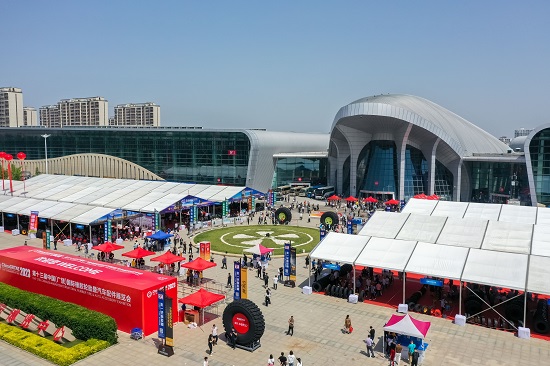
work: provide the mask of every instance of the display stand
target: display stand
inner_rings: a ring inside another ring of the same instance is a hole
[[[252,352],[261,347],[261,345],[260,340],[258,340],[254,342],[249,344],[235,344],[235,347],[238,348],[246,350],[250,352]]]
[[[174,351],[172,346],[164,345],[166,344],[160,344],[158,348],[158,354],[160,354],[167,357],[172,357],[170,356],[174,355]]]

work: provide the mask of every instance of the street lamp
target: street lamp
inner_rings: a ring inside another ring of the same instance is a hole
[[[45,158],[46,174],[48,174],[48,168],[47,151],[47,138],[51,136],[52,135],[46,134],[40,136],[43,137],[45,141]]]

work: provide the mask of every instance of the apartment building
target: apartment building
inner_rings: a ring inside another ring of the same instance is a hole
[[[110,125],[119,126],[145,126],[160,127],[160,106],[148,101],[148,103],[126,104],[117,105],[114,109],[114,117],[108,121]]]
[[[20,88],[10,87],[0,87],[0,127],[18,127],[24,125],[23,100],[22,90]]]
[[[102,97],[91,97],[89,98],[85,98],[65,99],[58,102],[59,114],[61,127],[70,126],[106,126],[108,122],[108,101]]]
[[[47,106],[42,106],[39,110],[40,125],[45,127],[52,128],[57,128],[61,127],[59,115],[59,109],[58,105],[49,105]]]
[[[38,122],[37,113],[36,109],[32,107],[23,107],[23,125],[26,126],[38,126]]]

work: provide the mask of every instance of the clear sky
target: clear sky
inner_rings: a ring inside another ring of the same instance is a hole
[[[413,94],[434,101],[497,136],[511,136],[516,128],[529,128],[550,122],[548,107],[550,100],[550,1],[238,1],[52,1],[0,0],[0,86],[15,86],[23,89],[25,105],[40,107],[65,98],[102,96],[109,100],[110,110],[115,104],[152,101],[160,105],[162,125],[202,126],[206,128],[263,128],[286,131],[329,132],[334,117],[340,107],[362,97],[385,93]]]

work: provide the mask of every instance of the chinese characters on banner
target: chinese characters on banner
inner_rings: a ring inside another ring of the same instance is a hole
[[[171,297],[165,296],[165,334],[166,336],[165,341],[166,345],[170,346],[174,346],[173,335],[173,300]]]
[[[159,289],[157,293],[158,299],[158,338],[163,339],[166,337],[165,332],[165,324],[166,318],[165,320],[164,295],[164,291],[160,290]]]
[[[38,211],[31,211],[31,214],[29,220],[28,234],[35,234],[37,233],[38,219]]]
[[[284,276],[290,276],[290,250],[291,246],[290,243],[285,243],[284,246]]]
[[[296,249],[295,247],[291,247],[290,250],[290,280],[292,281],[296,281]]]
[[[349,219],[347,221],[347,234],[353,234],[353,228],[352,221],[353,220]]]
[[[224,217],[228,215],[229,214],[228,209],[228,201],[226,200],[224,200],[222,206],[222,214]]]
[[[233,285],[234,291],[234,300],[239,300],[241,297],[241,290],[240,286],[241,282],[240,278],[241,272],[241,265],[240,261],[235,261],[234,264],[234,287]]]
[[[199,244],[200,258],[205,259],[203,260],[209,261],[210,259],[211,254],[210,251],[211,243],[209,242],[200,242]]]
[[[112,233],[112,222],[109,218],[104,224],[104,241],[111,241]]]
[[[247,200],[248,211],[252,211],[253,205],[253,200],[252,196],[249,196]]]
[[[323,240],[326,235],[326,233],[327,233],[325,228],[324,225],[321,224],[320,227],[320,240]]]
[[[247,279],[247,269],[246,267],[242,267],[241,269],[240,288],[241,293],[240,295],[241,299],[246,299],[248,298],[247,293],[247,284],[248,286]]]

